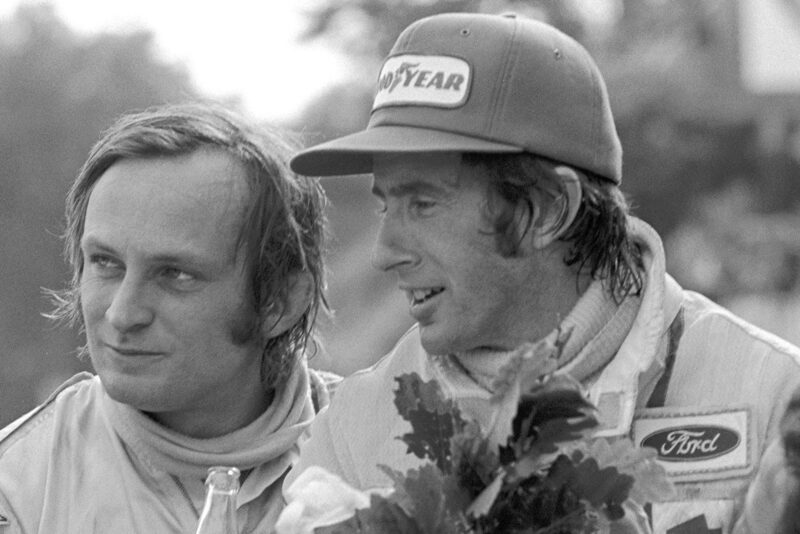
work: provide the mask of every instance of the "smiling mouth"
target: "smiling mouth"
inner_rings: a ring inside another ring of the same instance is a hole
[[[412,306],[418,306],[426,302],[437,295],[443,292],[444,288],[438,287],[440,288],[416,289],[407,292],[409,303]]]

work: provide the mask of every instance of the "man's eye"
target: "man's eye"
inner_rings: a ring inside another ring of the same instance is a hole
[[[116,260],[104,254],[93,254],[89,256],[88,261],[92,269],[101,272],[108,272],[122,269],[122,265]]]
[[[421,213],[431,209],[436,206],[436,202],[433,200],[422,198],[414,198],[409,203],[411,210],[416,213]]]
[[[168,279],[178,282],[183,283],[187,283],[195,281],[196,277],[192,274],[177,268],[171,267],[167,267],[162,270],[162,276]]]

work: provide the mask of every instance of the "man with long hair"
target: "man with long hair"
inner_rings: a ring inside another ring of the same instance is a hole
[[[43,404],[0,432],[0,513],[6,532],[193,532],[205,497],[204,478],[210,466],[236,466],[243,473],[237,513],[244,532],[269,531],[282,506],[280,483],[297,456],[298,443],[316,413],[312,398],[324,399],[324,386],[306,367],[306,348],[312,345],[314,317],[325,305],[323,294],[323,194],[316,181],[294,175],[286,165],[292,146],[279,134],[211,104],[169,105],[123,116],[97,141],[69,192],[66,205],[65,251],[73,272],[71,287],[54,295],[58,304],[53,316],[79,325],[87,338],[83,352],[98,375],[81,374],[62,386]]]

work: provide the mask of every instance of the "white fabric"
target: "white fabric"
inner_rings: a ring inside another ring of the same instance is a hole
[[[314,415],[305,366],[299,366],[285,387],[285,395],[279,397],[262,416],[246,427],[224,436],[202,440],[182,436],[159,425],[143,414],[109,398],[97,377],[84,376],[6,432],[0,444],[0,514],[8,518],[10,526],[0,527],[0,534],[103,533],[186,533],[194,531],[205,494],[204,480],[208,467],[215,465],[235,466],[248,473],[239,491],[237,511],[241,532],[265,532],[271,529],[283,505],[280,487],[284,474],[297,457],[298,442],[304,434]]]

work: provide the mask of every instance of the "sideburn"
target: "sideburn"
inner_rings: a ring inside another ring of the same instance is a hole
[[[232,343],[238,346],[241,346],[253,343],[261,335],[260,328],[260,317],[252,308],[249,304],[244,304],[238,308],[236,313],[229,318],[227,326]]]

